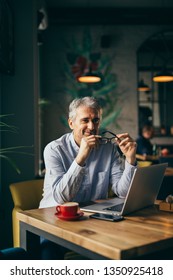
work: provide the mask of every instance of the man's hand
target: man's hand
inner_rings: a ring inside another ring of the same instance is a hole
[[[124,134],[119,134],[117,135],[121,140],[115,138],[118,145],[122,152],[125,156],[127,161],[131,164],[134,165],[136,161],[136,153],[137,143],[132,139],[128,133],[122,133]]]
[[[98,136],[96,135],[91,135],[87,136],[84,136],[81,141],[79,150],[78,154],[76,158],[76,162],[80,165],[82,166],[85,162],[89,155],[91,150],[94,148],[98,147]]]

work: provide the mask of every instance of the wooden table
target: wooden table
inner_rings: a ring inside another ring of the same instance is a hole
[[[125,220],[118,222],[112,222],[88,218],[90,214],[85,212],[83,217],[77,221],[64,221],[60,220],[54,215],[55,211],[55,207],[23,211],[17,215],[20,222],[21,238],[21,247],[29,250],[29,245],[34,244],[29,242],[29,235],[34,235],[42,236],[50,240],[88,257],[92,259],[133,259],[168,248],[173,247],[173,213],[159,211],[158,206],[155,206],[139,211],[125,217]]]
[[[173,176],[173,167],[167,167],[165,172],[165,176]]]

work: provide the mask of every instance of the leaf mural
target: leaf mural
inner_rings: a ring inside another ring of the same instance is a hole
[[[68,51],[66,55],[66,59],[64,67],[64,70],[67,81],[66,85],[64,89],[65,93],[70,97],[71,101],[76,98],[87,96],[93,96],[99,99],[100,103],[104,110],[103,111],[102,127],[105,129],[111,124],[118,126],[118,119],[121,113],[121,109],[118,105],[120,95],[117,91],[117,84],[116,75],[112,71],[112,59],[108,55],[104,55],[99,51],[94,49],[92,39],[91,33],[88,27],[84,28],[83,36],[81,42],[74,37],[72,37],[71,41],[71,45],[69,48],[69,40],[68,43]],[[91,70],[101,76],[101,82],[97,83],[90,84],[82,83],[78,82],[78,77],[84,74],[90,70]],[[61,119],[64,124],[64,116]]]
[[[112,112],[103,118],[101,125],[101,129],[106,129],[110,123],[114,123],[115,121],[115,127],[116,125],[116,120],[120,114],[121,112],[121,108],[120,108],[116,111]]]

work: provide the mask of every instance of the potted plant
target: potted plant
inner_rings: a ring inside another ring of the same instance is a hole
[[[28,148],[29,147],[23,146],[18,146],[8,147],[2,148],[0,145],[0,160],[3,159],[9,162],[9,164],[13,167],[15,171],[19,174],[21,173],[18,167],[14,161],[13,161],[9,155],[13,153],[26,154],[31,155],[31,154],[24,151],[23,150],[24,148]],[[0,133],[4,132],[17,133],[17,127],[10,125],[3,121],[3,119],[10,115],[0,115]]]

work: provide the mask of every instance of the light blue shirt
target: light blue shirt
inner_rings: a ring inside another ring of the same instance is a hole
[[[46,171],[44,183],[44,190],[43,197],[40,203],[40,208],[45,207],[49,207],[69,201],[82,202],[99,199],[105,199],[107,196],[110,184],[114,193],[120,197],[125,197],[126,195],[136,166],[132,166],[119,155],[116,144],[108,143],[104,145],[99,145],[99,147],[91,150],[90,154],[86,161],[84,166],[79,166],[75,160],[79,150],[78,146],[74,140],[73,133],[69,133],[56,140],[51,142],[45,147],[44,154],[44,158]]]

